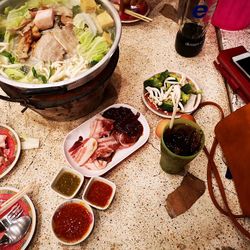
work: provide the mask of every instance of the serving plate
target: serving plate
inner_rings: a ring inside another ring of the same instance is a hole
[[[165,111],[156,106],[154,103],[149,100],[147,92],[143,86],[143,91],[142,98],[143,102],[148,109],[157,115],[164,118],[171,118],[172,114],[172,112]],[[190,98],[186,104],[184,106],[184,112],[177,112],[176,116],[174,117],[178,118],[184,113],[189,114],[195,111],[199,105],[201,101],[202,95],[200,94],[194,95],[196,94],[191,94]],[[195,86],[196,90],[201,90],[199,86],[193,79],[188,76],[184,75],[186,76],[186,80],[191,83]],[[173,73],[180,77],[185,74],[178,72],[172,72],[174,71],[168,73]]]
[[[14,141],[15,147],[14,157],[15,157],[11,164],[6,167],[4,167],[3,170],[1,166],[0,168],[0,179],[2,178],[11,171],[11,170],[16,164],[19,158],[21,150],[21,143],[19,137],[15,131],[13,129],[6,125],[0,124],[0,130],[7,130],[9,134]],[[1,131],[0,133],[1,135]]]
[[[27,248],[34,234],[36,226],[36,213],[34,205],[30,199],[27,195],[25,195],[18,201],[19,205],[24,209],[23,215],[29,215],[31,218],[31,224],[29,229],[26,235],[19,241],[15,244],[11,245],[8,245],[2,248],[0,247],[1,249],[8,250],[23,250]],[[4,201],[10,198],[19,191],[18,189],[11,187],[0,187],[0,201]],[[11,208],[4,213],[0,216],[0,218],[6,214]],[[0,234],[4,234],[2,233],[0,233]]]
[[[65,138],[63,145],[63,149],[66,160],[71,167],[78,171],[83,175],[87,177],[91,177],[100,176],[104,174],[110,170],[127,157],[138,149],[145,144],[149,137],[150,131],[149,126],[144,116],[140,112],[140,115],[138,119],[141,123],[143,127],[143,133],[136,143],[129,147],[124,149],[117,150],[112,159],[107,165],[104,169],[98,170],[90,170],[84,167],[80,167],[71,157],[68,152],[68,151],[81,135],[84,139],[89,137],[90,131],[90,126],[92,122],[96,119],[96,115],[79,126],[70,132]],[[129,108],[135,115],[138,111],[136,109],[126,104],[114,104],[103,110],[100,114],[101,114],[106,110],[111,108],[115,108],[124,107]]]

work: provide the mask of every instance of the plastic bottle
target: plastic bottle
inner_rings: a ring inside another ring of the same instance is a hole
[[[178,8],[179,19],[179,23],[180,27],[176,37],[175,44],[175,48],[178,53],[182,56],[187,57],[192,57],[197,55],[202,49],[205,39],[206,30],[214,10],[216,6],[217,2],[216,0],[205,0],[201,1],[195,0],[180,0]]]

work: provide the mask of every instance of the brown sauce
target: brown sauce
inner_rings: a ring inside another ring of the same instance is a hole
[[[59,175],[59,176],[56,180],[54,184],[53,183],[53,188],[58,192],[62,194],[62,195],[69,196],[73,195],[79,186],[80,182],[80,178],[76,175],[72,173],[66,171]]]

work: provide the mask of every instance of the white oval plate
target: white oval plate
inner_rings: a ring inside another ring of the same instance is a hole
[[[147,108],[157,115],[164,118],[171,118],[172,114],[172,112],[163,111],[157,107],[145,97],[145,94],[146,92],[143,86],[143,91],[142,98],[143,102]],[[191,94],[191,96],[189,100],[184,106],[184,113],[189,114],[190,114],[196,110],[199,105],[200,104],[202,95],[200,94],[196,94],[198,95]],[[197,90],[201,90],[197,83],[192,79],[189,77],[185,75],[187,79],[193,83]],[[183,75],[182,73],[178,72],[168,72],[170,73],[174,73],[179,75]],[[175,117],[178,118],[182,115],[180,114],[182,113],[178,112]]]
[[[5,169],[1,174],[0,172],[0,179],[2,178],[11,171],[12,168],[14,167],[18,160],[20,155],[21,149],[21,143],[19,137],[15,131],[13,129],[6,125],[0,124],[0,129],[3,128],[3,129],[7,129],[10,133],[12,137],[15,141],[16,146],[15,153],[15,158],[13,162],[8,166]]]
[[[143,133],[139,139],[135,144],[130,147],[116,151],[113,157],[111,162],[109,162],[105,168],[100,170],[90,170],[84,167],[80,167],[71,157],[68,152],[68,151],[81,135],[84,139],[88,137],[90,132],[90,126],[92,122],[96,119],[96,115],[82,124],[70,132],[66,137],[63,144],[63,148],[65,157],[70,166],[81,173],[83,175],[87,177],[94,177],[103,175],[135,151],[145,144],[149,137],[150,129],[148,124],[144,116],[140,112],[139,111],[140,115],[138,119],[141,123],[143,127]],[[126,104],[114,104],[103,110],[100,114],[106,110],[113,107],[114,108],[125,107],[131,109],[133,113],[137,113],[138,111],[134,108]]]
[[[27,233],[24,237],[25,237],[25,240],[23,244],[20,249],[23,250],[27,248],[35,232],[36,224],[36,211],[33,203],[27,195],[25,195],[20,199],[29,207],[29,211],[28,214],[31,218],[32,220],[31,225],[28,232]],[[0,187],[0,200],[1,198],[1,194],[15,194],[20,191],[19,190],[15,188],[11,187]],[[4,249],[8,250],[8,249],[7,245]]]

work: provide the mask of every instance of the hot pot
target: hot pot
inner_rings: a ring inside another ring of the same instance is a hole
[[[119,15],[111,3],[107,0],[97,0],[109,13],[115,21],[115,36],[113,44],[108,52],[101,61],[89,69],[83,72],[76,77],[55,83],[39,84],[17,82],[13,80],[5,78],[0,75],[0,86],[9,97],[3,96],[0,95],[0,99],[13,102],[18,102],[26,108],[30,108],[48,119],[63,121],[64,120],[73,120],[85,115],[92,111],[99,105],[104,93],[105,88],[108,86],[108,81],[113,72],[114,71],[118,61],[119,53],[118,45],[121,37],[121,23]],[[2,13],[5,7],[10,6],[16,7],[21,5],[26,1],[8,0],[0,1],[0,13]]]

